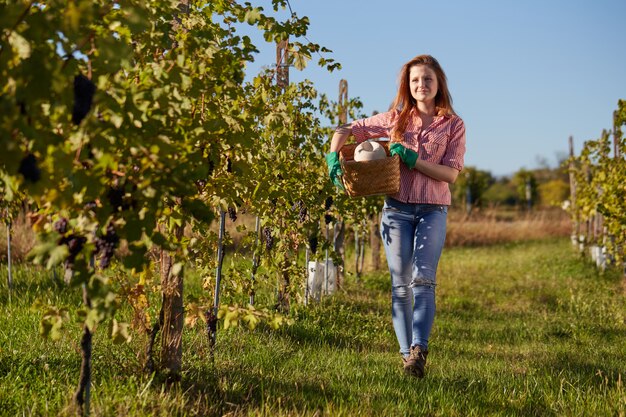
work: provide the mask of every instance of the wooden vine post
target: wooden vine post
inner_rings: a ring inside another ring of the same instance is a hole
[[[380,229],[381,215],[380,208],[377,206],[371,213],[369,216],[369,240],[371,252],[370,257],[370,264],[373,270],[378,271],[381,267],[381,236]],[[372,116],[378,114],[378,111],[373,111]]]
[[[597,211],[595,215],[594,228],[594,233],[596,238],[596,242],[594,247],[592,257],[599,269],[605,270],[607,262],[606,255],[607,235],[608,233],[605,224],[605,220],[603,214]],[[608,152],[610,151],[610,147],[600,149],[601,159],[608,159]],[[603,194],[605,191],[601,185],[597,185],[597,192],[599,200],[603,199]],[[609,132],[603,129],[602,136],[602,140],[608,140]]]
[[[584,256],[587,251],[589,246],[592,239],[592,231],[591,227],[592,221],[592,217],[585,215],[583,221],[581,225],[581,234],[579,235],[580,249],[582,255]],[[591,180],[590,172],[588,163],[586,162],[582,162],[581,179],[580,181],[584,184],[583,186],[585,189],[585,194],[590,193],[587,189],[589,184]]]
[[[345,241],[345,222],[338,218],[334,225],[334,233],[333,246],[336,253],[338,253],[342,261],[340,265],[337,266],[336,273],[336,288],[340,288],[342,285],[344,276],[345,254],[344,239]],[[348,81],[342,78],[339,83],[338,108],[338,124],[342,125],[347,123],[348,93]]]
[[[92,357],[92,333],[87,324],[83,324],[83,333],[80,344],[81,348],[81,367],[78,386],[74,394],[73,399],[78,408],[78,413],[84,416],[88,416],[90,411],[90,396],[92,365],[91,359]],[[84,306],[91,310],[92,306],[86,284],[82,284],[83,302]]]
[[[255,289],[256,273],[258,269],[260,261],[259,253],[257,253],[259,245],[260,231],[260,220],[259,216],[256,216],[255,221],[255,236],[254,251],[252,268],[251,275],[251,283],[249,295],[249,304],[254,307],[255,297]]]
[[[326,244],[325,253],[324,276],[324,285],[322,293],[327,295],[328,293],[329,270],[329,252],[328,247]],[[326,242],[330,242],[329,235],[329,225],[328,221],[325,221],[325,238]]]
[[[182,258],[179,253],[171,253],[162,249],[161,254],[161,279],[162,301],[161,348],[161,368],[165,371],[168,382],[176,382],[180,380],[182,365],[182,337],[184,322],[183,287],[184,270]],[[184,223],[174,227],[174,237],[178,243],[183,238]]]
[[[570,206],[574,213],[573,230],[572,228],[571,240],[573,245],[578,246],[580,242],[579,243],[580,233],[580,227],[579,216],[577,208],[576,189],[576,185],[575,170],[576,170],[574,158],[574,150],[573,137],[569,135],[569,153],[570,157],[569,164],[569,172],[570,194]]]
[[[288,38],[278,42],[276,48],[276,86],[283,92],[289,87],[289,69],[290,65],[289,44]],[[290,303],[289,289],[291,280],[289,274],[289,260],[290,256],[286,255],[282,262],[280,274],[280,282],[278,286],[277,299],[276,307],[283,312],[289,311]],[[280,220],[280,225],[284,220]]]
[[[370,231],[369,237],[371,253],[370,257],[370,261],[371,267],[375,270],[379,270],[381,267],[381,247],[380,224],[380,212],[376,211],[370,215]]]
[[[361,271],[359,268],[360,264],[361,248],[363,246],[363,242],[361,242],[360,234],[359,229],[357,225],[355,225],[354,228],[355,253],[355,274],[358,282],[361,276]]]
[[[284,90],[288,87],[289,83],[289,53],[288,49],[289,45],[289,39],[278,41],[276,51],[276,83],[278,87]]]
[[[217,255],[216,278],[215,284],[213,309],[207,318],[207,323],[209,335],[209,342],[211,355],[213,356],[216,342],[217,332],[217,321],[219,308],[222,273],[222,267],[224,255],[224,248],[225,224],[226,212],[220,208],[219,227],[217,247]]]
[[[11,221],[6,222],[7,238],[7,263],[8,273],[7,280],[9,295],[9,302],[11,298],[13,286],[12,267],[12,259],[11,248],[12,244],[11,239],[11,225],[12,225]]]

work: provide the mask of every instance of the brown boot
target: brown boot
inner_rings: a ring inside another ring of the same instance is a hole
[[[405,373],[420,378],[424,378],[424,370],[428,353],[429,352],[418,345],[418,346],[411,347],[409,357],[403,359],[403,367]]]

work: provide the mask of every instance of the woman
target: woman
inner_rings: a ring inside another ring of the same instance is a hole
[[[437,265],[445,242],[447,210],[452,200],[448,183],[454,183],[464,164],[465,144],[465,129],[463,121],[454,112],[445,74],[437,60],[430,55],[420,55],[407,62],[401,70],[397,94],[390,110],[337,128],[331,142],[330,153],[326,155],[331,180],[341,188],[341,171],[337,153],[350,135],[354,135],[358,143],[371,138],[390,137],[390,153],[401,157],[400,190],[396,195],[386,196],[381,224],[381,231],[392,282],[392,319],[403,360],[404,372],[422,378],[428,352],[428,342],[435,315],[435,291]]]

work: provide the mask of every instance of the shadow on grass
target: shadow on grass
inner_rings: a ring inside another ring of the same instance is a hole
[[[222,390],[216,385],[206,385],[206,381],[188,381],[192,385],[197,387],[199,383],[205,384],[201,389],[195,388],[189,391],[190,395],[197,396],[198,394],[212,398],[215,402],[213,407],[204,410],[212,415],[220,416],[230,413],[247,415],[246,410],[273,409],[278,408],[300,410],[318,410],[323,411],[327,404],[334,399],[342,401],[337,394],[319,384],[304,382],[293,384],[270,377],[265,377],[251,373],[244,373],[234,370],[225,373],[220,376],[226,387]],[[231,382],[238,381],[237,385]]]
[[[220,371],[213,366],[208,364],[194,367],[186,371],[183,379],[177,387],[169,387],[171,396],[175,397],[179,393],[183,393],[187,400],[184,407],[186,415],[221,416],[229,414],[240,415],[247,415],[247,410],[274,410],[278,409],[289,410],[318,410],[323,411],[329,403],[334,401],[345,402],[344,398],[333,390],[320,384],[305,381],[289,382],[290,377],[281,378],[275,375],[260,375],[267,370],[243,365]],[[161,380],[152,388],[156,391],[162,390],[165,384]]]
[[[624,378],[619,376],[625,374],[626,368],[622,368],[607,366],[606,363],[622,363],[623,358],[608,358],[605,356],[600,360],[593,360],[578,353],[568,352],[559,352],[555,358],[545,360],[542,365],[545,369],[553,375],[578,382],[581,388],[589,389],[595,391],[600,391],[606,388],[618,388],[621,384],[620,380]]]
[[[524,402],[517,403],[510,401],[506,402],[493,400],[494,389],[501,390],[499,386],[495,387],[482,380],[465,376],[452,375],[449,377],[445,377],[438,379],[436,377],[434,383],[440,385],[442,390],[440,397],[443,402],[449,400],[448,406],[452,405],[456,407],[461,408],[463,413],[470,414],[470,410],[474,410],[473,415],[491,415],[514,416],[553,416],[558,415],[551,409],[551,405],[545,402],[540,393],[529,398],[525,398]]]
[[[47,279],[38,279],[34,280],[23,276],[32,272],[18,270],[17,272],[13,274],[12,287],[10,294],[9,293],[8,285],[5,274],[4,281],[0,287],[0,305],[5,305],[9,304],[9,294],[11,298],[11,303],[31,303],[39,296],[44,293],[53,293],[57,296],[62,295],[71,296],[73,292],[78,300],[82,297],[78,289],[70,287],[63,282],[63,278],[57,274],[56,276],[50,271],[34,271],[31,273],[41,275],[46,273]]]
[[[357,352],[377,350],[384,351],[395,349],[395,345],[389,344],[392,334],[391,312],[386,310],[382,312],[380,306],[366,300],[357,302],[345,300],[341,300],[334,304],[320,305],[303,312],[293,325],[280,329],[275,333],[295,344],[315,347],[326,346],[337,349],[349,349]]]
[[[276,410],[293,411],[300,415],[306,412],[322,415],[340,410],[346,415],[365,415],[369,416],[388,415],[436,415],[474,410],[474,415],[540,416],[552,416],[556,414],[549,404],[542,400],[540,392],[520,403],[494,402],[492,396],[494,387],[466,376],[453,375],[448,377],[429,376],[420,380],[402,375],[401,369],[381,374],[364,382],[356,376],[345,375],[340,368],[335,375],[328,375],[325,380],[314,375],[301,380],[295,380],[291,375],[261,374],[267,370],[251,369],[246,373],[246,365],[224,371],[217,377],[207,379],[198,374],[182,382],[190,404],[207,403],[206,408],[192,410],[200,415],[217,416],[231,413],[235,415],[251,415],[262,411],[265,416]]]

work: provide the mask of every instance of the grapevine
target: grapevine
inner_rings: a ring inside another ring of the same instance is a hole
[[[626,100],[619,100],[617,109],[614,114],[614,128],[612,133],[605,130],[599,139],[585,142],[579,156],[571,158],[569,162],[576,186],[575,190],[576,196],[575,205],[569,208],[574,221],[582,221],[587,223],[587,230],[583,236],[581,243],[598,245],[605,248],[610,258],[617,264],[623,266],[625,262],[624,253],[626,246],[626,185],[626,163],[624,159],[626,152],[626,137],[623,136],[622,129],[626,122]],[[602,216],[603,230],[598,232],[595,220],[598,215]],[[613,143],[611,147],[611,138]]]
[[[293,17],[284,23],[250,4],[233,1],[189,2],[183,14],[175,3],[152,0],[144,2],[123,2],[122,7],[112,7],[111,2],[78,0],[69,10],[55,3],[25,7],[20,2],[3,7],[3,16],[14,16],[17,21],[3,22],[0,50],[0,77],[6,81],[0,99],[3,122],[0,126],[2,184],[7,200],[15,201],[22,191],[40,208],[43,221],[34,259],[50,268],[63,264],[72,269],[71,285],[84,290],[83,370],[90,369],[91,337],[99,322],[116,320],[115,289],[109,285],[104,270],[114,266],[125,272],[129,284],[134,284],[132,272],[151,269],[149,251],[161,250],[162,319],[153,326],[152,342],[160,330],[181,326],[183,306],[164,300],[174,293],[182,297],[184,270],[189,258],[204,275],[215,268],[217,238],[210,228],[218,210],[227,210],[233,222],[241,200],[250,213],[262,219],[266,256],[261,259],[266,275],[281,277],[285,296],[298,290],[305,272],[297,264],[297,250],[307,243],[315,253],[321,219],[350,202],[338,196],[333,204],[324,204],[334,192],[321,162],[330,130],[321,126],[319,114],[326,104],[309,81],[277,88],[270,70],[244,83],[245,63],[252,60],[257,47],[231,30],[232,21],[258,26],[268,40],[281,41],[287,33],[305,34],[309,20]],[[321,46],[295,38],[289,41],[295,67],[302,68],[310,55],[322,51]],[[179,373],[183,346],[177,345],[170,354],[163,335],[161,364],[154,364],[155,370]],[[90,407],[84,391],[90,384],[88,371],[82,377],[76,400],[80,407]],[[274,323],[282,321],[272,314],[251,314],[251,319],[266,318]],[[332,71],[338,64],[325,57],[318,63]],[[274,9],[286,4],[280,0],[273,0]],[[213,329],[216,315],[206,317]],[[187,227],[194,238],[183,235]]]

